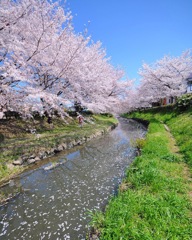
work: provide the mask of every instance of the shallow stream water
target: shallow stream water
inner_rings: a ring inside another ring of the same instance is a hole
[[[70,151],[60,153],[54,157],[42,162],[37,168],[33,168],[22,174],[11,182],[12,183],[3,190],[7,191],[11,191],[11,189],[19,186],[23,192],[13,199],[6,205],[0,208],[0,240],[23,240],[21,239],[30,240],[50,239],[52,240],[69,239],[71,240],[86,239],[86,234],[88,230],[87,226],[90,219],[88,215],[88,210],[103,210],[111,197],[117,192],[118,186],[125,174],[125,170],[133,160],[135,156],[134,142],[138,138],[145,137],[146,129],[143,125],[131,120],[123,119],[119,119],[119,126],[111,132],[87,143]]]

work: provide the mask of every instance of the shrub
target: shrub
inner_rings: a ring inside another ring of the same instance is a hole
[[[181,111],[183,111],[189,108],[192,104],[192,94],[186,94],[184,95],[183,95],[177,99],[176,106],[176,108],[180,110]]]
[[[0,143],[4,141],[4,136],[1,132],[0,135]]]
[[[101,115],[108,117],[112,117],[114,116],[110,113],[101,113]]]
[[[131,145],[137,149],[137,154],[140,155],[141,153],[141,149],[145,146],[146,140],[142,138],[139,138],[134,141],[131,141]]]
[[[145,146],[146,140],[142,138],[140,138],[136,140],[136,147],[140,149],[141,149]]]

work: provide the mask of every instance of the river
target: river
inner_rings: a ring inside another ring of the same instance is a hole
[[[143,125],[131,120],[120,118],[118,127],[111,132],[96,139],[94,139],[82,146],[77,147],[72,150],[60,153],[51,158],[41,162],[37,167],[34,167],[25,172],[12,181],[5,187],[4,191],[10,191],[18,186],[22,191],[17,197],[13,199],[6,205],[0,208],[0,240],[34,240],[49,239],[53,240],[68,239],[73,240],[82,239],[86,239],[86,234],[88,230],[88,223],[90,219],[88,215],[88,210],[103,210],[111,197],[117,192],[118,186],[121,182],[125,174],[126,169],[134,159],[135,155],[134,141],[138,138],[145,137],[146,129]]]

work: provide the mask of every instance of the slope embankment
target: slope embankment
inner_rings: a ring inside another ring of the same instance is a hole
[[[99,240],[120,239],[158,239],[191,239],[192,226],[191,221],[192,200],[191,199],[192,185],[191,181],[192,151],[192,126],[191,122],[192,118],[192,109],[183,113],[179,113],[170,108],[164,108],[160,109],[152,109],[147,111],[131,113],[124,116],[130,118],[138,118],[150,121],[147,135],[144,144],[142,144],[141,155],[136,158],[132,165],[127,171],[126,177],[119,188],[118,196],[113,197],[106,208],[105,213],[98,212],[92,215],[92,219],[91,226],[93,227],[92,236],[99,235]]]
[[[5,181],[25,170],[31,164],[33,164],[53,155],[61,151],[69,149],[75,146],[80,145],[92,139],[109,131],[117,125],[117,120],[111,116],[105,115],[93,115],[89,116],[84,116],[84,123],[82,127],[79,126],[76,118],[69,118],[64,121],[57,118],[52,120],[52,124],[47,123],[46,119],[32,120],[24,121],[20,119],[1,120],[0,129],[1,141],[0,145],[1,149],[0,154],[0,183]]]

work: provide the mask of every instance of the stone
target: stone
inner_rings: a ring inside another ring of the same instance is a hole
[[[72,148],[72,144],[70,143],[68,143],[67,146],[68,149],[71,149]]]
[[[61,145],[59,145],[57,149],[58,151],[62,151],[63,150],[63,146]]]
[[[79,140],[76,141],[76,145],[80,145],[84,142],[86,142],[82,139],[81,141]]]
[[[50,151],[50,153],[54,153],[55,149],[53,148],[51,148]]]
[[[33,158],[34,159],[28,159],[27,162],[29,164],[31,164],[37,161]]]
[[[13,165],[22,165],[24,161],[22,161],[24,160],[20,158],[18,159],[14,161],[13,160]]]
[[[41,160],[37,155],[37,158],[36,156],[34,160],[36,161],[40,161]]]
[[[34,155],[32,155],[27,158],[29,159],[33,159],[37,156]]]
[[[46,159],[47,157],[47,156],[44,152],[44,156],[43,154],[42,159]]]
[[[64,142],[62,145],[63,149],[67,149],[67,146]]]
[[[24,162],[28,160],[29,159],[29,155],[22,155],[21,157],[23,161]]]
[[[71,142],[72,146],[76,146],[77,145],[75,140]]]
[[[16,184],[15,183],[14,180],[10,180],[9,182],[9,186],[12,187]]]
[[[170,132],[170,130],[168,126],[164,124],[164,128],[165,126],[166,131]]]
[[[49,150],[47,150],[44,152],[48,155],[51,155],[53,153]]]
[[[39,152],[39,157],[40,159],[44,159],[46,156],[45,152]]]
[[[98,236],[96,234],[92,234],[91,239],[92,240],[99,240]]]

